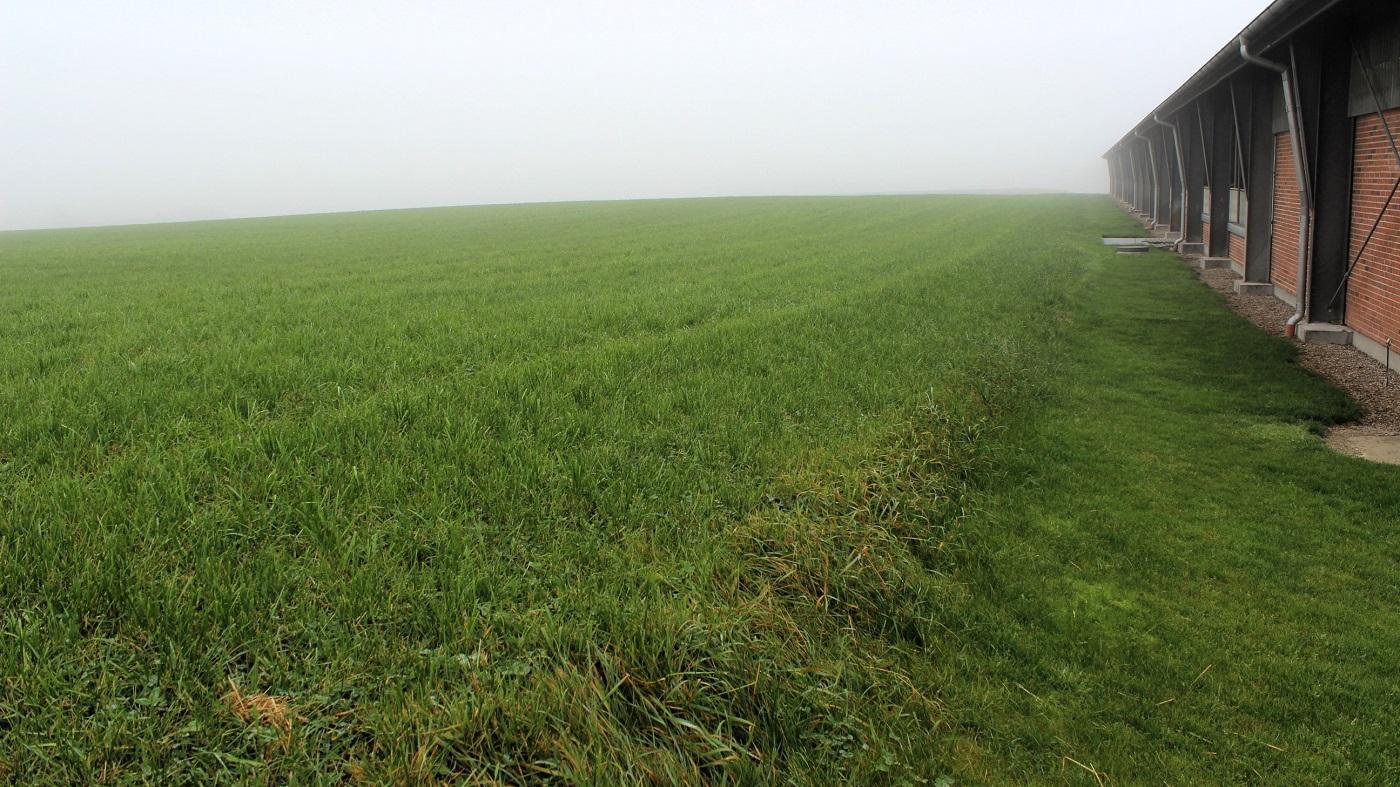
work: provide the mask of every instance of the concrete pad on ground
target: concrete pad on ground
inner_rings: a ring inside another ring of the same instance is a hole
[[[1400,464],[1400,435],[1373,427],[1357,426],[1342,426],[1329,431],[1326,440],[1327,444],[1338,452],[1375,462],[1389,464]]]
[[[1268,282],[1255,282],[1237,281],[1233,283],[1234,292],[1239,295],[1256,296],[1273,296],[1273,285]]]
[[[1353,330],[1345,326],[1329,323],[1314,323],[1302,323],[1297,329],[1297,337],[1303,342],[1347,345],[1351,345]]]

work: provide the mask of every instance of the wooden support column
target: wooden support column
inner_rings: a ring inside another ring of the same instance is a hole
[[[1126,150],[1123,151],[1124,158],[1128,159],[1128,169],[1131,169],[1131,189],[1128,189],[1128,203],[1135,210],[1139,210],[1142,198],[1142,166],[1138,158],[1138,147],[1130,141]]]
[[[1211,231],[1209,241],[1208,256],[1221,258],[1229,256],[1229,234],[1227,229],[1232,173],[1235,157],[1235,143],[1233,133],[1233,120],[1228,92],[1218,89],[1202,104],[1211,108],[1212,125],[1211,158],[1209,169],[1212,187],[1210,212],[1211,216]]]
[[[1265,69],[1252,69],[1249,74],[1250,83],[1248,113],[1249,117],[1248,132],[1250,155],[1246,172],[1249,188],[1249,200],[1247,222],[1245,282],[1268,282],[1270,278],[1270,259],[1273,231],[1274,157],[1274,119],[1276,111],[1283,112],[1274,102],[1283,100],[1278,75]]]
[[[1176,121],[1182,134],[1182,147],[1186,163],[1186,182],[1183,195],[1186,206],[1186,220],[1185,241],[1191,243],[1200,243],[1203,238],[1201,215],[1203,211],[1202,203],[1206,174],[1199,120],[1197,116],[1197,107],[1193,105],[1177,114]]]
[[[1158,195],[1154,220],[1159,226],[1164,225],[1170,227],[1172,220],[1172,207],[1174,158],[1171,152],[1170,130],[1159,125],[1148,135],[1154,147],[1154,155],[1157,173]]]
[[[1177,233],[1181,232],[1181,204],[1184,194],[1184,187],[1181,177],[1181,167],[1179,162],[1176,135],[1171,128],[1161,127],[1163,145],[1167,152],[1166,159],[1166,168],[1168,172],[1169,198],[1167,202],[1168,218],[1169,227],[1172,232]]]

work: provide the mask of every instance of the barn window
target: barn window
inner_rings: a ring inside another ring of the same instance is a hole
[[[1248,198],[1245,186],[1244,165],[1240,156],[1235,156],[1230,187],[1228,222],[1243,227],[1247,226],[1248,206]]]

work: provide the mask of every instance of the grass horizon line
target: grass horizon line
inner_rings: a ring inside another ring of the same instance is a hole
[[[90,230],[277,219],[474,208],[525,206],[557,206],[626,203],[722,200],[801,199],[835,199],[859,197],[961,196],[972,197],[1099,196],[1108,192],[1092,192],[1031,187],[1000,188],[791,193],[737,194],[706,194],[601,198],[514,200],[337,209],[282,213],[263,213],[91,224],[61,224],[37,226],[0,227],[0,235],[37,232],[53,232],[69,230]]]

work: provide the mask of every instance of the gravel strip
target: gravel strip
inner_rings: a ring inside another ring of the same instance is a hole
[[[1351,346],[1304,343],[1292,340],[1299,350],[1299,364],[1323,377],[1349,394],[1362,407],[1363,415],[1356,425],[1367,427],[1372,434],[1400,435],[1400,352],[1397,356],[1387,387],[1385,366]],[[1194,259],[1183,258],[1206,284],[1223,293],[1230,307],[1264,330],[1276,336],[1282,336],[1284,325],[1293,312],[1292,308],[1272,296],[1241,296],[1234,293],[1233,284],[1239,277],[1229,269],[1199,270]]]

